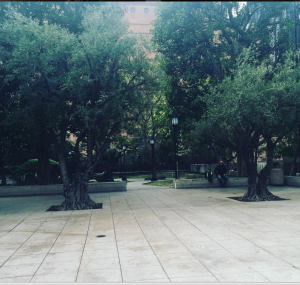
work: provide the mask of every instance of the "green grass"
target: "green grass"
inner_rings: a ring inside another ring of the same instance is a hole
[[[158,186],[169,186],[173,185],[173,181],[172,180],[168,180],[166,181],[162,181],[152,182],[144,183],[143,185]]]

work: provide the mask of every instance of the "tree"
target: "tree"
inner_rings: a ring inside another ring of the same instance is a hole
[[[18,101],[21,109],[26,106],[31,112],[33,120],[42,120],[44,127],[56,148],[64,186],[64,192],[65,200],[61,206],[61,210],[91,208],[96,207],[95,202],[91,200],[88,194],[88,182],[101,155],[113,138],[123,127],[129,112],[139,101],[139,93],[143,86],[151,82],[151,76],[149,72],[149,66],[142,41],[136,38],[126,34],[128,25],[124,20],[123,11],[120,6],[108,3],[95,7],[87,7],[80,25],[81,29],[75,33],[54,23],[49,24],[46,20],[41,24],[38,19],[32,19],[21,14],[12,9],[2,27],[2,46],[9,45],[8,54],[3,64],[7,74],[5,79],[7,82],[17,77],[20,82],[20,88],[14,95]],[[73,168],[68,167],[66,158],[68,154],[66,148],[68,133],[74,136],[74,142],[72,154]],[[39,117],[32,110],[39,110],[43,117]]]
[[[283,53],[294,45],[293,38],[293,33],[294,16],[290,17],[291,4],[286,2],[243,2],[229,2],[178,2],[160,3],[157,15],[157,19],[154,24],[153,39],[156,49],[162,56],[162,66],[168,77],[168,84],[165,90],[168,102],[175,111],[179,117],[185,133],[191,133],[201,118],[206,107],[203,97],[208,93],[210,87],[222,81],[226,76],[230,76],[237,65],[237,59],[244,48],[254,47],[257,51],[257,59],[261,61],[272,56],[274,65],[281,61]]]
[[[205,119],[200,125],[200,129],[201,134],[208,136],[216,143],[223,146],[231,148],[243,157],[245,161],[249,185],[248,190],[242,199],[249,200],[271,200],[279,198],[268,191],[266,183],[269,174],[273,164],[273,157],[276,144],[295,129],[295,124],[299,122],[299,117],[298,112],[300,105],[299,97],[297,94],[299,86],[299,68],[292,53],[288,53],[284,56],[285,64],[278,64],[275,69],[271,62],[265,61],[262,63],[256,60],[256,55],[246,50],[238,60],[238,67],[233,73],[233,78],[230,76],[225,77],[224,80],[213,89],[212,93],[206,96],[206,103],[208,107],[205,115]],[[257,174],[257,149],[264,143],[266,143],[267,151],[267,165]]]

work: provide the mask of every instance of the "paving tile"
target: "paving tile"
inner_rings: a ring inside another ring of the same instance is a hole
[[[83,283],[96,283],[115,282],[123,282],[122,278],[121,271],[120,269],[104,269],[106,270],[88,271],[84,271],[80,270],[78,274],[78,276],[76,282]]]
[[[8,246],[5,248],[1,246],[0,251],[0,256],[1,260],[5,259],[6,257],[6,259],[16,252],[19,247],[19,245],[17,246]]]
[[[171,282],[170,279],[164,278],[166,279],[157,279],[145,280],[141,280],[141,282],[146,283],[167,283]]]
[[[4,256],[0,256],[0,267],[7,261],[9,257],[7,256],[8,257]]]
[[[80,261],[64,261],[48,262],[44,261],[40,266],[37,271],[36,274],[40,275],[49,274],[65,273],[67,271],[74,271],[78,270],[78,269],[80,265]]]
[[[193,277],[205,275],[212,275],[204,265],[198,261],[198,263],[196,262],[187,263],[169,264],[164,263],[163,266],[164,269],[170,279],[174,278],[185,277]]]
[[[119,258],[115,257],[111,257],[109,258],[99,258],[97,259],[95,258],[91,260],[92,259],[85,259],[81,261],[80,268],[79,270],[82,271],[87,271],[96,270],[94,271],[105,269],[118,268],[119,270],[120,266]]]
[[[33,245],[29,246],[25,246],[25,245],[21,247],[13,254],[16,255],[39,254],[46,254],[50,251],[51,247],[51,245],[35,246]]]
[[[189,252],[189,250],[185,246],[181,244],[175,244],[177,245],[170,244],[172,245],[153,245],[152,247],[153,251],[157,254],[163,254],[174,253]]]
[[[254,258],[251,260],[243,260],[243,262],[258,272],[261,273],[265,271],[269,271],[286,270],[293,270],[293,266],[286,262],[278,258],[275,257],[271,259],[259,260],[258,260]]]
[[[154,255],[154,253],[151,247],[149,246],[147,247],[130,247],[118,248],[119,253],[120,257],[120,258],[126,256],[132,256],[149,255]]]
[[[155,255],[154,254],[150,255],[143,255],[143,254],[139,256],[121,256],[120,260],[122,268],[131,267],[136,267],[155,266],[159,266],[161,265],[159,261]]]
[[[243,272],[236,274],[216,274],[216,278],[221,282],[269,282],[271,281],[260,274],[261,273],[255,272],[253,269],[253,272],[249,273],[243,273]]]
[[[49,262],[66,261],[80,261],[83,253],[82,251],[74,251],[72,252],[67,252],[51,253],[47,254],[46,259],[45,257],[44,262],[51,263]]]
[[[62,244],[58,243],[58,244],[55,243],[51,249],[49,253],[67,252],[78,251],[79,251],[83,250],[84,246],[84,244],[82,243],[76,243]]]
[[[6,266],[2,266],[0,269],[0,278],[16,277],[20,277],[25,276],[32,275],[35,273],[39,266],[39,264],[25,264],[27,265],[21,264],[23,265]]]
[[[28,275],[30,276],[14,277],[4,278],[0,278],[0,283],[23,283],[30,282],[30,281],[32,277],[32,275]]]
[[[30,283],[34,283],[38,282],[45,283],[57,283],[70,282],[68,283],[74,282],[76,281],[77,273],[77,271],[72,271],[70,270],[67,272],[55,274],[37,274],[31,279]]]
[[[225,250],[219,250],[215,251],[203,253],[201,252],[193,252],[194,254],[201,263],[207,267],[209,271],[213,273],[214,275],[219,274],[221,275],[226,274],[251,273],[254,270],[249,266],[241,261],[229,252]]]
[[[117,248],[117,246],[116,242],[102,242],[100,243],[89,243],[85,245],[84,249],[88,251],[93,250],[97,250],[112,249]]]
[[[46,256],[46,254],[34,254],[32,255],[15,255],[11,257],[6,261],[5,266],[23,265],[32,264],[41,264],[44,259]]]
[[[85,259],[93,260],[94,259],[103,258],[118,257],[118,253],[117,248],[112,248],[114,249],[95,250],[91,250],[91,251],[84,250],[82,257],[83,261]]]
[[[168,265],[184,263],[191,263],[196,262],[194,263],[199,263],[199,260],[190,252],[180,252],[178,253],[173,253],[157,254],[157,256],[162,265]]]
[[[196,251],[201,251],[203,249],[207,249],[207,248],[211,250],[212,251],[225,249],[223,247],[216,242],[214,241],[207,241],[207,242],[189,243],[187,243],[185,244],[188,249],[193,252]]]
[[[280,269],[273,271],[265,271],[259,273],[262,275],[272,282],[299,282],[300,280],[300,270],[298,269],[292,268],[294,269],[286,270],[280,270]]]
[[[145,267],[124,268],[122,268],[122,275],[125,283],[126,282],[135,282],[146,280],[164,279],[168,279],[168,277],[165,272],[161,266],[147,266]]]
[[[122,247],[126,248],[127,247],[131,247],[136,246],[145,247],[149,246],[149,244],[146,238],[142,237],[144,238],[135,239],[131,240],[127,240],[119,241],[118,240],[117,245],[120,249]]]
[[[180,283],[191,283],[208,282],[212,282],[216,283],[220,281],[214,276],[212,275],[202,275],[200,276],[192,277],[188,276],[176,278],[170,278],[171,282]]]

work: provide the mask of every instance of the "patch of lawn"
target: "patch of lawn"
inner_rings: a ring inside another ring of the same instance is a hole
[[[168,180],[166,181],[149,182],[143,184],[143,185],[158,186],[169,186],[173,185],[173,181],[171,180]]]

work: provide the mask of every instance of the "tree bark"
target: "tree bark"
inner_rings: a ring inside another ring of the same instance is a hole
[[[272,194],[267,187],[267,182],[273,163],[273,158],[275,146],[275,142],[273,144],[270,138],[267,142],[267,163],[265,167],[261,170],[259,174],[257,174],[257,169],[256,160],[253,153],[247,153],[245,158],[248,177],[248,192],[239,200],[254,201],[265,201],[280,200],[281,198]]]
[[[4,160],[1,156],[0,158],[0,174],[2,183],[1,184],[2,186],[6,186],[6,180],[5,165]]]

